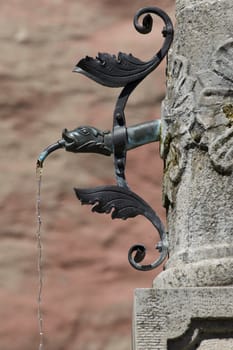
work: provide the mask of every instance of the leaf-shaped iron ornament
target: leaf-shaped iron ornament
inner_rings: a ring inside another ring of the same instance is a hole
[[[168,15],[160,9],[155,7],[142,8],[137,12],[134,18],[134,25],[137,31],[143,34],[151,33],[153,22],[150,12],[162,18],[165,24],[165,27],[162,33],[165,38],[162,48],[147,62],[142,61],[131,54],[128,54],[120,52],[117,56],[106,53],[99,53],[97,57],[94,58],[87,56],[79,61],[73,71],[83,74],[100,84],[110,87],[122,87],[132,82],[137,80],[141,81],[143,79],[157,67],[167,53],[173,39],[173,28],[172,23]],[[139,18],[146,13],[141,26],[139,23]]]
[[[173,39],[173,25],[168,15],[163,11],[156,7],[149,7],[138,10],[134,18],[134,25],[137,31],[143,34],[147,34],[152,30],[153,22],[152,14],[156,15],[162,19],[165,25],[162,33],[164,40],[162,47],[149,61],[145,62],[142,61],[131,54],[119,53],[117,56],[106,53],[99,53],[96,58],[88,57],[80,60],[74,69],[74,72],[81,73],[100,84],[110,87],[123,87],[123,88],[117,100],[113,116],[113,125],[111,137],[112,145],[107,149],[102,147],[102,142],[100,133],[97,134],[98,147],[91,142],[96,153],[109,154],[109,150],[113,150],[115,171],[117,186],[109,186],[99,187],[92,189],[75,189],[76,194],[83,204],[89,204],[94,205],[92,210],[101,213],[111,213],[113,219],[118,218],[125,219],[134,217],[138,215],[142,215],[147,218],[158,231],[161,239],[157,246],[160,254],[159,258],[149,265],[140,265],[146,254],[146,250],[144,246],[140,245],[135,245],[130,248],[128,255],[129,261],[132,266],[139,270],[150,270],[156,267],[163,262],[166,257],[168,248],[165,229],[161,221],[153,209],[138,195],[131,191],[126,181],[125,171],[128,140],[128,136],[124,111],[129,97],[132,92],[143,79],[157,67],[166,55],[169,49]],[[77,129],[70,133],[65,130],[63,136],[70,145],[69,151],[80,150],[84,151],[87,147],[76,147],[77,139]],[[141,24],[138,22],[143,15]]]
[[[75,188],[75,193],[82,204],[87,204],[94,205],[92,209],[93,212],[104,213],[111,213],[112,220],[118,218],[125,220],[136,216],[141,215],[147,218],[157,230],[161,239],[156,248],[160,251],[160,256],[154,263],[147,265],[142,265],[138,264],[145,258],[146,248],[142,245],[135,245],[131,247],[128,253],[128,256],[130,264],[137,269],[145,271],[150,270],[160,265],[167,255],[167,245],[166,234],[162,222],[155,212],[144,200],[135,193],[128,189],[118,186],[102,186],[92,189],[79,189]]]

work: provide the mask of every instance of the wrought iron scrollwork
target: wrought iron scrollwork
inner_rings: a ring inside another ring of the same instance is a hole
[[[99,53],[97,57],[94,58],[87,56],[79,61],[73,71],[83,74],[100,84],[110,87],[123,87],[127,86],[127,90],[126,95],[129,95],[133,91],[130,91],[129,84],[132,83],[131,88],[135,88],[142,80],[158,66],[166,55],[173,39],[173,25],[168,15],[160,9],[156,7],[141,8],[135,15],[134,20],[135,29],[142,34],[147,34],[151,32],[153,24],[153,19],[151,14],[154,14],[160,17],[164,22],[165,26],[162,33],[165,39],[161,49],[148,61],[144,62],[130,54],[126,54],[121,52],[117,55],[111,55],[107,53]],[[139,20],[145,14],[141,25]]]
[[[159,140],[160,121],[151,121],[129,127],[126,126],[125,109],[129,96],[143,79],[159,65],[168,52],[173,39],[173,26],[168,14],[156,7],[149,7],[138,10],[134,18],[134,25],[137,31],[143,34],[147,34],[152,30],[153,24],[152,14],[156,15],[162,19],[165,25],[162,31],[164,41],[160,50],[147,62],[142,61],[131,54],[120,53],[116,56],[100,52],[96,58],[86,57],[78,62],[73,71],[84,75],[102,85],[118,88],[123,87],[116,103],[113,115],[113,124],[112,131],[103,131],[90,126],[82,126],[70,131],[65,129],[62,134],[62,139],[46,148],[40,155],[38,159],[38,166],[42,167],[45,159],[50,153],[59,148],[64,148],[68,151],[76,153],[85,152],[97,153],[108,156],[114,154],[115,174],[117,185],[98,187],[91,189],[75,189],[76,194],[81,203],[93,205],[92,210],[99,213],[111,213],[113,219],[117,218],[126,219],[141,215],[148,219],[157,230],[161,240],[156,247],[160,253],[159,258],[150,264],[141,264],[146,254],[146,248],[138,244],[131,247],[128,253],[129,263],[138,270],[150,270],[161,264],[167,256],[168,248],[165,229],[159,217],[149,204],[131,190],[126,180],[125,172],[127,151],[140,145]]]
[[[127,183],[125,173],[128,140],[125,114],[124,112],[129,96],[143,79],[157,67],[166,55],[173,39],[173,25],[168,15],[160,9],[155,7],[142,8],[137,12],[134,18],[134,25],[137,31],[143,34],[147,34],[152,30],[153,22],[152,14],[159,16],[163,21],[165,26],[162,32],[164,39],[162,47],[149,61],[144,62],[130,54],[120,53],[116,56],[105,53],[99,53],[96,58],[88,57],[80,60],[74,69],[74,71],[82,74],[102,85],[110,87],[123,87],[123,88],[117,100],[113,116],[112,143],[114,157],[115,173],[117,184],[116,186],[109,186],[99,187],[92,189],[75,189],[76,195],[82,204],[87,204],[94,205],[92,210],[99,213],[111,213],[113,219],[117,218],[126,219],[141,215],[147,218],[158,231],[161,240],[157,246],[160,254],[159,259],[148,265],[144,265],[140,264],[146,255],[146,250],[144,246],[140,245],[135,245],[130,248],[128,255],[129,261],[132,266],[139,270],[150,270],[156,267],[162,263],[166,257],[168,248],[165,229],[160,219],[152,208],[139,196],[130,189]],[[142,16],[144,16],[141,25],[139,21]],[[99,153],[103,153],[104,148],[101,149]],[[66,132],[64,132],[64,139],[66,136]]]
[[[111,213],[112,220],[118,218],[125,220],[129,218],[132,218],[138,215],[142,215],[147,218],[158,231],[161,238],[161,244],[158,244],[156,248],[160,251],[160,258],[151,264],[145,265],[141,265],[139,264],[144,258],[146,254],[146,248],[142,245],[137,244],[131,247],[128,253],[128,258],[131,265],[137,269],[146,271],[157,267],[165,258],[167,254],[167,250],[166,235],[164,227],[161,221],[152,208],[140,197],[129,189],[124,188],[120,186],[103,186],[92,189],[75,189],[76,194],[82,204],[89,204],[94,205],[92,209],[93,212],[104,213]]]

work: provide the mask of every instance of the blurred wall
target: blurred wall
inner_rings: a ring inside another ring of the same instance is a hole
[[[1,211],[0,224],[0,285],[1,305],[0,350],[28,350],[39,346],[37,311],[38,279],[37,264],[36,216],[35,211],[37,187],[35,168],[37,156],[45,147],[59,139],[63,128],[72,129],[80,125],[92,125],[102,129],[112,129],[112,113],[119,90],[102,87],[80,75],[72,73],[72,69],[79,59],[86,55],[95,56],[99,51],[113,53],[120,51],[132,53],[142,59],[149,59],[161,44],[160,33],[154,28],[153,33],[147,36],[140,35],[133,28],[132,21],[135,11],[142,6],[151,5],[160,6],[172,16],[174,12],[174,0],[146,1],[119,1],[49,0],[13,0],[1,3],[0,26],[1,57],[0,62],[1,147],[0,200]],[[141,218],[114,222],[106,215],[91,214],[90,208],[81,206],[74,196],[73,187],[88,187],[114,183],[112,158],[95,155],[75,155],[59,150],[46,160],[43,172],[41,206],[43,254],[43,284],[42,299],[46,350],[72,350],[76,349],[95,350],[125,350],[130,348],[130,335],[133,292],[135,288],[150,287],[157,271],[144,273],[133,270],[128,264],[127,251],[132,244],[143,243],[151,247],[150,258],[154,258],[154,246],[158,235],[151,226]],[[127,163],[127,178],[132,189],[148,201],[165,220],[164,211],[161,204],[162,190],[162,162],[158,154],[158,145],[152,144],[130,152]],[[128,125],[160,117],[160,104],[165,92],[164,63],[142,83],[129,100],[126,115]]]

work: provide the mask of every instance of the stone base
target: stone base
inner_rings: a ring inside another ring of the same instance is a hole
[[[215,259],[204,259],[197,262],[185,264],[180,262],[175,267],[170,267],[162,272],[154,279],[153,286],[155,288],[162,288],[164,289],[169,288],[202,287],[233,286],[233,257],[225,257],[227,258]]]
[[[134,317],[133,338],[133,350],[192,350],[196,349],[201,350],[233,350],[233,287],[205,287],[207,288],[151,289],[137,289],[135,292]]]

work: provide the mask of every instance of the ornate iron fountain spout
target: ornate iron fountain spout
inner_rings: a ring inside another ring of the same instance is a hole
[[[48,146],[38,157],[38,164],[42,167],[45,160],[51,153],[58,149],[64,148],[66,151],[76,153],[96,153],[109,156],[113,153],[113,136],[111,131],[102,131],[94,127],[88,126],[80,126],[73,130],[69,131],[65,128],[62,133],[62,139]],[[127,128],[127,143],[126,145],[127,151],[143,145],[160,140],[160,120],[155,120],[131,126]]]
[[[130,248],[128,255],[130,265],[139,270],[150,270],[161,264],[167,256],[168,248],[165,229],[160,219],[150,205],[130,189],[127,183],[125,173],[127,151],[141,145],[160,140],[160,121],[152,121],[129,127],[126,126],[125,109],[129,96],[144,78],[156,68],[167,54],[173,39],[173,26],[168,14],[156,7],[149,7],[138,10],[134,18],[134,25],[137,31],[143,34],[147,34],[152,30],[153,22],[152,14],[160,17],[165,25],[162,31],[164,41],[160,50],[148,61],[142,61],[131,54],[120,53],[116,56],[105,53],[99,53],[95,59],[87,56],[79,61],[73,71],[84,75],[102,85],[116,88],[123,87],[116,103],[113,115],[113,126],[112,131],[102,131],[92,126],[82,126],[70,131],[65,129],[62,134],[62,139],[50,146],[41,153],[38,159],[38,165],[42,166],[45,159],[52,151],[61,148],[73,153],[88,152],[97,153],[109,156],[113,153],[114,159],[115,173],[117,184],[112,186],[104,186],[91,189],[75,189],[76,194],[81,203],[93,205],[92,211],[100,213],[110,213],[113,219],[117,218],[126,219],[141,215],[149,220],[159,233],[161,241],[156,246],[160,253],[159,258],[152,263],[147,265],[140,264],[146,255],[145,247],[137,244]],[[141,25],[138,19],[144,16]]]

